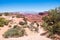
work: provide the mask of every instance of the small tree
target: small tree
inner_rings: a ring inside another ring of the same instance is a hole
[[[46,16],[43,18],[44,22],[42,25],[45,30],[48,30],[48,34],[49,33],[48,37],[52,37],[56,34],[59,34],[60,32],[60,13],[56,12],[58,11],[57,8],[55,9],[50,10],[48,16]]]

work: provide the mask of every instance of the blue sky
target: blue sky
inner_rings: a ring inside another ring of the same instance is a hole
[[[40,12],[48,10],[53,8],[58,7],[60,6],[60,0],[0,0],[0,12],[21,12],[19,11],[26,12],[30,12],[28,11],[35,12]]]

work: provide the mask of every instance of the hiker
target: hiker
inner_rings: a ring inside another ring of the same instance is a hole
[[[35,21],[30,24],[30,29],[31,31],[35,31],[38,32],[38,30],[39,24]]]

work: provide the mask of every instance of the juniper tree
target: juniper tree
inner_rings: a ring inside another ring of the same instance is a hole
[[[46,16],[43,18],[44,22],[42,25],[45,30],[48,30],[49,36],[47,37],[51,37],[52,35],[59,34],[60,32],[60,11],[58,14],[57,10],[58,11],[57,9],[59,8],[54,8],[56,9],[53,9],[49,11],[48,12],[48,16]]]

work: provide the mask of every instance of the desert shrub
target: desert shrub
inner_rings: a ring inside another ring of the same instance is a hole
[[[19,23],[23,28],[27,28],[29,26],[24,22],[19,22]]]
[[[19,35],[20,37],[25,35],[25,30],[21,30],[20,32],[19,30]]]
[[[55,34],[59,34],[60,36],[60,13],[56,12],[59,10],[55,9],[51,9],[53,10],[50,10],[48,16],[46,16],[43,18],[44,22],[42,25],[42,27],[46,30],[48,30],[49,36],[47,37],[51,37],[55,35]]]
[[[20,27],[16,26],[18,27],[14,26],[14,28],[12,28],[6,31],[3,35],[4,38],[15,37],[19,37],[24,36],[25,32],[25,30]]]
[[[20,25],[24,25],[26,23],[23,22],[19,22]]]
[[[27,28],[29,26],[27,25],[22,25],[23,28]]]
[[[18,33],[17,29],[12,29],[8,30],[7,32],[5,32],[3,36],[6,38],[14,36],[18,34]]]
[[[20,25],[24,25],[28,23],[25,22],[19,22]]]
[[[25,17],[23,18],[24,22],[19,22],[20,25],[27,25],[27,19]]]
[[[9,21],[4,18],[0,18],[0,27],[3,27],[4,25],[8,25]]]
[[[4,24],[7,25],[8,25],[9,21],[10,20],[5,20]]]
[[[48,24],[44,22],[43,25],[41,25],[44,29],[45,31],[46,29],[48,25]]]
[[[19,25],[14,25],[14,27],[13,28],[19,27],[17,26]]]
[[[5,25],[1,23],[0,22],[0,27],[3,27]]]

